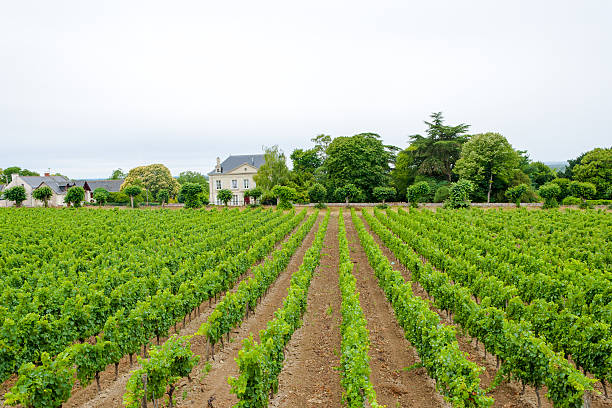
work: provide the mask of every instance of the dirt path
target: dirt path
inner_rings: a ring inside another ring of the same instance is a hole
[[[321,262],[312,279],[307,298],[307,307],[303,319],[303,324],[293,335],[288,345],[283,369],[279,377],[279,391],[270,402],[269,406],[278,408],[291,407],[299,408],[306,407],[341,407],[341,399],[342,391],[339,372],[335,368],[340,366],[339,356],[341,340],[340,327],[340,314],[341,296],[338,284],[339,253],[337,236],[338,230],[337,216],[331,214],[322,252]]]
[[[370,361],[371,373],[370,378],[376,392],[378,402],[389,407],[449,407],[435,388],[435,383],[427,374],[426,369],[422,368],[407,371],[403,369],[421,361],[416,351],[405,337],[403,330],[398,324],[391,306],[387,300],[383,291],[379,286],[351,219],[350,214],[346,213],[345,222],[351,258],[355,265],[353,273],[356,279],[362,309],[367,320],[367,327],[370,333]]]
[[[481,375],[481,388],[486,389],[492,382],[497,371],[495,357],[489,353],[487,359],[484,358],[484,350],[480,344],[477,349],[467,336],[462,335],[460,327],[447,317],[446,314],[437,309],[432,302],[430,309],[434,310],[440,317],[443,324],[455,327],[458,342],[460,350],[468,354],[468,359],[485,368],[485,370]],[[520,385],[513,383],[503,383],[497,387],[494,391],[488,394],[495,399],[494,407],[513,408],[526,408],[537,407],[537,402],[535,391],[528,386],[524,395],[520,395],[521,389]],[[361,215],[359,215],[365,224],[367,229],[371,234],[391,263],[394,262],[394,267],[401,272],[406,280],[411,280],[411,273],[406,268],[384,244],[375,233],[373,233]],[[423,299],[428,299],[427,293],[417,282],[412,282],[413,293]],[[553,406],[544,396],[544,392],[541,391],[542,408],[549,408]]]
[[[207,363],[204,359],[206,354],[206,343],[203,337],[194,337],[199,342],[192,341],[192,350],[203,358],[191,374],[194,379],[190,384],[186,379],[181,380],[176,390],[176,407],[208,407],[208,401],[212,399],[211,406],[215,408],[222,408],[229,407],[238,402],[235,396],[231,394],[227,379],[231,376],[237,377],[239,373],[235,359],[242,347],[242,340],[246,338],[252,333],[255,340],[259,340],[259,331],[266,328],[267,322],[274,317],[274,313],[281,305],[286,296],[292,274],[298,270],[306,251],[312,244],[317,229],[321,219],[320,215],[319,218],[299,248],[292,257],[286,270],[281,273],[276,281],[270,288],[268,293],[262,300],[253,314],[243,322],[241,327],[232,331],[229,343],[225,342],[225,348],[215,351],[215,360],[210,360],[210,370],[207,374]]]
[[[114,365],[108,366],[106,370],[100,374],[102,391],[97,393],[95,382],[84,388],[76,386],[69,400],[62,406],[66,408],[77,408],[119,407],[123,406],[122,399],[126,389],[126,385],[133,371],[141,367],[136,362],[136,357],[131,368],[129,362],[129,357],[125,356],[121,361],[119,367],[119,375],[116,381],[114,377]],[[200,313],[191,320],[188,318],[184,327],[181,321],[178,325],[178,334],[182,336],[194,334],[206,320],[214,309],[217,303],[213,298],[211,303],[205,300],[200,307]],[[206,339],[201,336],[195,336],[191,341],[193,351],[204,359],[206,354]],[[307,216],[298,226],[279,243],[275,245],[275,250],[280,248],[290,237],[307,220]],[[234,292],[237,288],[240,281],[252,276],[252,269],[249,269],[229,292]],[[205,362],[201,361],[196,369],[205,367]],[[183,396],[176,390],[175,399]],[[216,301],[221,301],[221,295]],[[174,329],[171,329],[170,333],[174,333]],[[257,265],[265,261],[261,260]],[[152,340],[151,344],[155,344]]]

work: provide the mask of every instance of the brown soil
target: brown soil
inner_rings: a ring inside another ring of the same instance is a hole
[[[66,408],[76,408],[119,407],[123,406],[122,399],[126,389],[126,385],[133,371],[141,367],[136,362],[136,357],[134,357],[134,365],[130,367],[128,355],[120,361],[118,379],[115,381],[114,365],[108,366],[106,370],[100,374],[101,392],[97,392],[95,382],[84,388],[76,385],[69,400],[62,406]],[[181,321],[178,326],[178,334],[182,336],[194,334],[206,320],[215,308],[217,301],[221,300],[221,295],[216,300],[202,302],[199,315],[192,314],[193,319],[187,318],[186,324],[184,328]],[[194,370],[194,376],[197,369],[202,369],[205,365],[206,350],[207,344],[206,339],[201,336],[195,336],[191,339],[192,351],[202,357],[200,363]],[[300,228],[300,223],[282,242],[286,242],[295,231]],[[182,391],[175,390],[175,400],[182,396]],[[253,275],[250,269],[241,279],[246,279]],[[275,249],[281,248],[282,243],[275,245]],[[230,291],[236,291],[237,283]],[[156,344],[152,340],[150,344]]]
[[[484,390],[491,384],[497,372],[495,356],[490,353],[485,357],[485,350],[480,342],[477,346],[468,335],[463,333],[460,326],[454,323],[445,313],[438,309],[431,303],[429,308],[439,315],[443,324],[453,326],[456,331],[456,335],[460,350],[467,354],[467,359],[486,369],[481,375],[481,386]],[[495,399],[494,407],[513,408],[526,408],[537,407],[537,396],[533,387],[526,386],[525,394],[521,394],[522,386],[515,382],[504,382],[496,387],[493,391],[487,394]],[[366,227],[389,260],[394,263],[394,267],[401,272],[406,280],[411,280],[411,273],[381,241],[377,235],[371,231],[364,219]],[[592,408],[602,408],[612,406],[602,396],[594,395],[591,405]],[[412,281],[413,293],[425,300],[429,299],[427,293],[418,283]],[[546,389],[541,389],[540,394],[542,408],[552,408],[552,402],[545,397]]]
[[[279,387],[277,395],[270,401],[269,407],[340,407],[342,391],[339,372],[335,369],[340,365],[339,355],[341,348],[340,319],[341,296],[338,283],[338,219],[332,215],[330,218],[322,252],[321,262],[312,279],[307,298],[307,307],[303,319],[303,324],[294,334],[288,345],[283,369],[279,377]]]

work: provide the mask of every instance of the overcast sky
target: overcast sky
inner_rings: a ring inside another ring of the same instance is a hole
[[[160,162],[166,164],[175,175],[184,170],[211,171],[217,155],[260,153],[263,145],[278,144],[288,155],[295,147],[309,147],[311,138],[321,133],[337,136],[376,131],[389,144],[406,148],[409,134],[422,133],[429,113],[442,110],[449,124],[470,123],[472,132],[496,131],[504,134],[515,148],[527,149],[534,160],[564,161],[596,146],[612,146],[612,1],[354,1],[171,1],[1,0],[0,9],[0,168],[15,165],[42,172],[49,168],[72,177],[108,177],[113,169]]]

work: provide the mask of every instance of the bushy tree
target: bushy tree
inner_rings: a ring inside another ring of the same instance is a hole
[[[99,187],[94,190],[92,196],[95,201],[99,204],[99,206],[105,205],[108,201],[110,194],[106,189]]]
[[[594,184],[586,182],[572,181],[569,185],[569,191],[572,196],[582,199],[581,208],[587,207],[586,200],[594,198],[597,192]]]
[[[521,199],[522,196],[528,191],[529,187],[527,184],[520,184],[520,185],[509,188],[505,193],[506,198],[507,198],[512,202],[516,204],[516,207],[520,207]]]
[[[209,193],[209,185],[208,180],[206,176],[198,172],[192,171],[186,171],[180,173],[177,179],[178,183],[182,185],[186,183],[191,183],[200,184],[202,187],[202,194],[208,199]]]
[[[292,207],[291,201],[295,200],[296,196],[296,190],[290,187],[277,185],[278,186],[274,186],[271,192],[278,200],[277,208],[282,210],[291,209]]]
[[[175,197],[181,187],[177,180],[173,178],[168,168],[162,164],[150,164],[152,165],[141,166],[131,169],[128,174],[121,188],[122,190],[128,186],[139,186],[147,190],[156,198],[158,191],[162,189],[168,190],[171,196]]]
[[[308,191],[309,198],[311,203],[318,203],[319,207],[323,207],[326,200],[327,194],[327,190],[323,185],[319,183],[314,183]]]
[[[556,174],[554,170],[542,162],[531,162],[527,167],[525,172],[530,178],[532,182],[536,189],[548,182],[552,181],[556,178]]]
[[[122,184],[122,191],[130,197],[131,207],[134,208],[134,197],[135,197],[142,193],[142,188],[136,185],[127,185],[126,187],[125,183],[123,186]]]
[[[325,184],[328,191],[334,191],[349,184],[355,185],[365,196],[365,200],[374,201],[373,188],[380,186],[387,186],[389,181],[390,165],[394,160],[396,147],[383,145],[379,135],[372,133],[364,133],[349,137],[336,137],[329,145],[327,149],[327,158],[323,165],[326,179]]]
[[[49,199],[53,196],[53,192],[51,188],[47,186],[43,186],[36,189],[32,192],[32,196],[33,198],[44,202],[44,207],[48,207],[48,203]]]
[[[125,174],[121,168],[118,168],[113,171],[110,178],[112,180],[117,180],[126,178],[127,175]]]
[[[460,158],[456,163],[454,170],[460,177],[478,183],[486,182],[487,186],[487,203],[490,203],[491,193],[493,183],[496,178],[507,179],[512,175],[512,171],[518,166],[518,158],[517,154],[508,142],[505,137],[497,133],[486,133],[474,135],[463,145]]]
[[[549,182],[539,187],[538,193],[544,200],[543,208],[546,209],[552,208],[556,208],[559,206],[557,200],[561,195],[561,190],[560,186],[555,183]]]
[[[12,180],[12,174],[17,174],[21,176],[39,176],[39,173],[25,169],[23,169],[17,166],[12,166],[3,170],[0,176],[0,184],[9,184]]]
[[[390,185],[394,187],[398,193],[398,201],[403,201],[405,198],[405,193],[408,187],[415,182],[415,178],[417,175],[417,168],[414,156],[410,148],[399,151],[395,160],[395,165],[390,174]]]
[[[374,197],[384,205],[386,200],[391,200],[396,196],[396,192],[395,188],[391,187],[384,187],[380,186],[382,187],[377,187],[373,189],[373,193]]]
[[[574,180],[593,184],[600,198],[603,198],[604,194],[612,185],[612,148],[597,148],[586,153],[579,163],[573,169]]]
[[[27,198],[25,188],[22,186],[15,186],[5,190],[3,193],[3,197],[7,200],[15,202],[15,207],[21,207],[22,203]]]
[[[348,183],[342,187],[338,187],[335,191],[335,196],[340,200],[344,199],[348,207],[349,201],[353,201],[359,198],[362,194],[361,190],[352,183]]]
[[[464,179],[460,179],[460,180],[450,185],[448,198],[445,204],[445,208],[466,208],[470,206],[470,195],[473,191],[474,187],[473,183],[469,180]]]
[[[76,208],[80,207],[82,202],[84,201],[85,195],[85,191],[82,187],[78,186],[74,186],[69,188],[63,201],[68,204],[69,208],[72,204]]]
[[[217,192],[217,197],[219,201],[223,202],[225,206],[227,206],[233,195],[231,191],[227,189],[222,189]]]
[[[286,157],[276,144],[275,146],[264,148],[264,157],[265,163],[261,165],[254,177],[255,184],[264,190],[270,190],[277,185],[285,185],[289,182],[290,174],[289,170],[286,164]]]
[[[448,181],[452,181],[453,170],[456,162],[460,156],[462,144],[468,140],[465,134],[469,128],[469,125],[461,124],[454,126],[443,125],[444,119],[441,112],[431,114],[432,122],[424,121],[427,126],[426,136],[416,135],[411,136],[411,143],[409,148],[414,159],[414,165],[419,173]]]
[[[163,189],[159,191],[157,195],[157,199],[161,204],[162,208],[163,208],[165,203],[168,203],[169,199],[169,194],[168,190]]]
[[[442,185],[436,189],[434,197],[434,202],[437,203],[441,203],[445,201],[448,197],[450,192],[449,187],[445,185]]]
[[[568,196],[569,196],[569,185],[572,181],[566,178],[556,178],[551,181],[551,182],[556,184],[559,185],[561,191],[559,197],[557,198],[562,200],[562,199]]]
[[[247,198],[245,197],[253,198],[253,201],[254,200],[252,204],[257,204],[257,201],[263,194],[262,188],[256,187],[255,188],[247,190],[244,193],[244,197]]]
[[[197,208],[201,207],[201,203],[200,196],[203,190],[202,184],[190,183],[185,183],[181,186],[180,193],[184,197],[185,204],[185,208]]]
[[[422,201],[431,191],[429,183],[425,181],[421,181],[412,185],[408,187],[407,192],[407,199],[411,207],[418,207],[418,203]]]

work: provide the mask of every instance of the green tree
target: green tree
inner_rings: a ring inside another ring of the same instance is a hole
[[[290,173],[286,163],[286,159],[284,154],[277,145],[265,148],[264,158],[265,163],[260,166],[257,173],[254,177],[255,184],[264,190],[270,190],[277,185],[286,185],[289,181],[290,177]]]
[[[183,197],[185,201],[185,208],[197,208],[201,207],[200,195],[204,187],[200,184],[186,182],[181,187],[180,193]]]
[[[322,160],[319,154],[319,149],[315,148],[305,150],[301,149],[295,149],[290,156],[293,164],[293,171],[296,172],[314,174],[317,169],[323,164]]]
[[[186,183],[193,183],[202,185],[204,195],[208,198],[209,196],[209,185],[208,180],[206,176],[198,172],[192,171],[186,171],[180,173],[177,179],[178,183],[182,185]]]
[[[314,150],[316,150],[322,164],[326,160],[327,156],[327,149],[332,142],[332,138],[330,135],[320,134],[310,140],[315,144]]]
[[[161,164],[152,164],[150,165],[137,167],[130,170],[121,187],[121,190],[130,185],[139,186],[150,192],[155,198],[160,189],[164,189],[169,191],[170,195],[174,197],[179,192],[180,186],[177,180],[173,178],[168,168]]]
[[[218,200],[219,200],[224,203],[225,206],[227,206],[229,201],[231,200],[233,195],[231,191],[226,189],[223,189],[218,191],[217,196]]]
[[[599,198],[603,198],[605,193],[612,185],[612,148],[596,148],[586,153],[581,160],[573,169],[574,180],[591,183],[595,186],[598,193]]]
[[[23,201],[27,199],[25,188],[22,186],[15,186],[5,190],[3,193],[3,197],[7,200],[15,202],[15,207],[21,207]]]
[[[520,185],[509,188],[505,193],[505,196],[512,202],[516,204],[516,207],[520,207],[521,199],[522,196],[528,191],[529,187],[527,184],[518,184]]]
[[[121,168],[118,168],[113,171],[110,178],[112,180],[125,179],[127,176],[123,171]]]
[[[163,189],[159,191],[157,195],[157,199],[161,204],[162,208],[164,207],[164,203],[168,203],[169,198],[169,194],[168,190]]]
[[[253,198],[253,200],[254,200],[252,204],[257,204],[258,199],[263,195],[263,192],[261,188],[257,187],[254,188],[249,190],[244,191],[244,197],[247,198],[245,197]]]
[[[409,148],[403,150],[398,153],[395,162],[395,166],[391,171],[390,176],[391,180],[390,183],[397,191],[402,193],[398,197],[399,201],[403,201],[405,198],[404,194],[409,186],[415,182],[415,178],[417,175],[417,168],[413,153]]]
[[[0,179],[0,184],[9,184],[12,180],[12,174],[17,174],[21,176],[39,176],[39,173],[31,171],[27,169],[22,169],[17,166],[12,166],[3,170]]]
[[[142,188],[136,185],[125,185],[125,182],[122,186],[122,191],[130,197],[131,208],[134,208],[134,198],[142,193]]]
[[[109,198],[110,194],[106,189],[100,187],[95,189],[92,195],[93,199],[99,204],[99,206],[105,205]]]
[[[47,186],[43,186],[36,189],[32,192],[32,197],[38,200],[43,201],[44,205],[44,207],[48,207],[48,203],[49,199],[53,196],[53,192],[51,188]]]
[[[461,179],[456,182],[451,184],[449,190],[449,194],[448,198],[445,202],[445,208],[466,208],[470,206],[470,195],[474,191],[474,187],[473,183],[469,180],[465,179]]]
[[[358,199],[362,194],[362,192],[355,184],[349,183],[341,187],[338,187],[335,191],[335,196],[340,200],[344,199],[347,207],[350,201],[354,201]]]
[[[546,209],[552,208],[556,208],[559,206],[557,200],[561,194],[561,189],[559,185],[555,183],[549,182],[539,187],[538,193],[544,200],[543,208]]]
[[[531,162],[528,166],[525,172],[529,176],[531,180],[533,185],[537,188],[551,181],[557,177],[555,171],[545,164],[541,162]]]
[[[78,186],[74,186],[69,188],[63,201],[68,204],[68,206],[72,205],[76,208],[80,207],[82,202],[84,201],[85,195],[85,191],[82,187]]]
[[[469,128],[469,125],[461,124],[454,126],[448,126],[443,123],[444,119],[441,112],[437,112],[431,114],[432,122],[424,121],[428,127],[426,131],[426,136],[417,134],[410,137],[411,141],[409,149],[414,157],[414,163],[419,173],[451,181],[455,164],[460,156],[462,145],[468,140],[465,134]]]
[[[575,159],[571,159],[567,160],[568,166],[566,166],[564,170],[557,173],[557,176],[561,178],[567,178],[571,180],[575,179],[574,178],[574,175],[573,170],[576,165],[580,164],[580,163],[582,159],[586,154],[586,152],[581,154]]]
[[[569,191],[572,196],[580,198],[582,200],[581,207],[584,208],[587,206],[586,200],[591,199],[595,197],[597,192],[594,184],[586,182],[572,181],[569,185]]]
[[[373,188],[381,186],[387,186],[389,181],[390,165],[395,160],[395,147],[383,145],[379,135],[371,133],[364,133],[349,137],[336,137],[329,145],[327,149],[327,158],[324,163],[326,178],[326,187],[328,191],[334,191],[349,184],[353,184],[366,195],[366,200],[373,201]]]
[[[560,189],[560,194],[558,198],[562,200],[563,199],[568,196],[569,196],[569,185],[571,182],[569,179],[565,178],[557,178],[551,181],[551,182],[556,184],[559,185]]]
[[[461,157],[457,162],[454,171],[461,177],[472,181],[478,183],[488,180],[487,193],[487,203],[491,202],[490,201],[493,182],[495,178],[507,179],[512,175],[512,171],[517,168],[518,162],[517,154],[508,142],[505,137],[497,133],[485,133],[472,136],[469,141],[464,144],[461,151]]]
[[[293,204],[290,202],[296,199],[296,190],[290,187],[277,185],[276,187],[275,185],[271,191],[272,195],[277,198],[277,208],[282,210],[291,209]]]
[[[411,207],[418,207],[418,203],[422,201],[426,196],[430,194],[431,190],[429,183],[425,181],[421,181],[412,185],[408,187],[407,192],[407,199]]]
[[[394,187],[377,187],[373,189],[373,193],[374,197],[384,205],[387,200],[392,200],[396,195],[396,191]]]
[[[308,191],[309,198],[311,203],[317,203],[319,207],[323,207],[326,200],[327,194],[327,190],[323,185],[319,183],[314,183]]]

